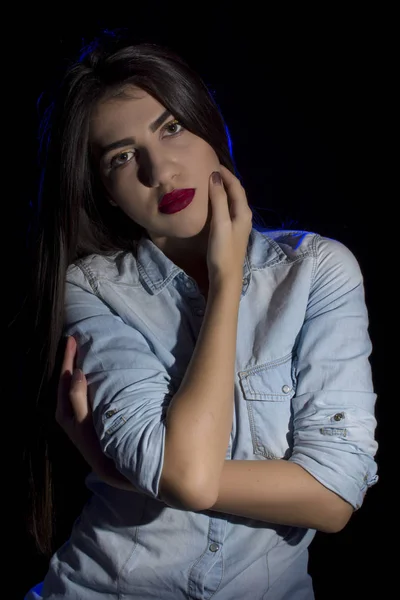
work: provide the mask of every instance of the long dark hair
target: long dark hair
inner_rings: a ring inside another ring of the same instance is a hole
[[[27,339],[21,369],[25,374],[20,380],[30,381],[20,395],[25,398],[27,427],[23,456],[29,475],[29,491],[28,528],[39,552],[48,556],[53,552],[55,530],[52,467],[55,456],[53,448],[60,435],[54,418],[60,361],[64,350],[62,342],[65,282],[67,267],[79,258],[93,253],[110,254],[122,250],[136,254],[138,243],[146,231],[120,211],[111,207],[91,165],[89,142],[89,123],[92,110],[100,100],[121,94],[127,84],[134,84],[149,93],[171,112],[186,128],[209,143],[224,166],[235,172],[226,126],[215,101],[200,77],[180,58],[169,49],[148,43],[130,44],[113,36],[95,40],[80,53],[79,59],[68,65],[54,87],[48,105],[41,118],[39,130],[39,189],[35,218],[31,225],[28,248],[30,277],[21,315],[25,315],[21,339]]]

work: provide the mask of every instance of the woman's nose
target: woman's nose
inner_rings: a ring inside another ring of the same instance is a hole
[[[147,149],[140,151],[138,161],[139,165],[138,176],[141,182],[148,187],[156,187],[168,184],[170,182],[175,178],[179,170],[178,164],[170,152],[164,151],[152,151]]]

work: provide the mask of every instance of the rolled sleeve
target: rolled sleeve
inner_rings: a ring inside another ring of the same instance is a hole
[[[163,365],[157,358],[142,333],[124,322],[96,295],[80,269],[74,265],[67,273],[65,304],[65,334],[75,336],[78,345],[77,366],[84,371],[88,384],[88,394],[92,407],[94,425],[104,453],[113,460],[119,471],[138,489],[151,497],[159,499],[159,484],[164,457],[166,411],[172,395],[170,379]]]
[[[339,495],[356,509],[361,507],[366,490],[378,480],[376,463],[374,458],[377,450],[375,435],[376,422],[374,412],[376,397],[373,387],[369,357],[372,347],[368,331],[368,316],[365,300],[362,274],[357,260],[348,248],[338,241],[316,236],[315,243],[316,257],[315,270],[305,320],[298,340],[295,358],[297,385],[293,400],[294,440],[293,452],[289,460],[300,465],[325,486]]]

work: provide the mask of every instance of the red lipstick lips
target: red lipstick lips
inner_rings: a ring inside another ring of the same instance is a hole
[[[182,210],[188,206],[192,201],[195,194],[195,188],[191,188],[189,189],[178,189],[168,193],[163,196],[159,205],[159,211],[166,214],[171,214]]]

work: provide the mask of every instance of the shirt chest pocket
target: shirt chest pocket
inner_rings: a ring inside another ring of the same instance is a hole
[[[295,393],[295,370],[291,353],[279,359],[259,365],[247,370],[238,373],[243,399],[246,405],[249,422],[254,454],[260,454],[267,458],[289,458],[293,444],[293,437],[291,401]]]

